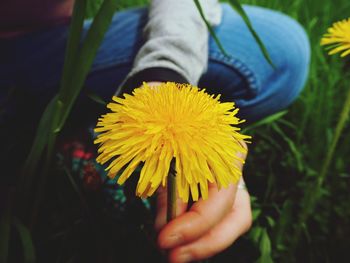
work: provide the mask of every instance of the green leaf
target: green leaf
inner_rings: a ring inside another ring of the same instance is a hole
[[[62,107],[64,106],[62,101],[61,100],[57,100],[55,107],[54,114],[51,127],[52,131],[52,135],[53,133],[57,133],[60,131],[57,129],[57,125],[60,119],[60,117],[62,114],[64,108]]]
[[[108,103],[101,98],[101,97],[96,94],[92,92],[87,92],[86,94],[89,98],[97,103],[105,106]]]
[[[104,0],[87,0],[87,6],[85,16],[87,18],[91,18],[95,16],[99,9],[103,1]]]
[[[62,97],[69,93],[69,90],[65,90],[68,85],[67,84],[74,68],[74,63],[76,60],[83,27],[86,4],[86,0],[77,0],[75,3],[72,19],[69,31],[69,35],[66,49],[64,65],[61,82],[61,92],[59,93],[59,97],[56,95],[47,106],[40,120],[34,141],[31,149],[23,168],[21,187],[24,189],[29,189],[33,182],[32,176],[47,144],[50,136],[50,130],[53,129],[57,132],[57,123],[61,118],[61,110],[64,106]],[[53,140],[50,140],[52,146],[54,144]],[[26,191],[19,191],[25,194]]]
[[[277,249],[281,249],[284,248],[284,244],[286,243],[286,239],[288,239],[288,235],[287,234],[292,223],[293,219],[293,205],[291,200],[287,200],[283,205],[277,224],[274,231],[275,232],[273,240],[276,245]]]
[[[272,217],[268,216],[266,216],[266,220],[267,220],[269,226],[272,228],[274,227],[276,222],[275,221]]]
[[[117,0],[105,0],[102,4],[90,27],[80,51],[78,55],[76,63],[72,70],[70,82],[65,85],[68,85],[62,88],[65,93],[63,98],[64,108],[65,110],[62,117],[57,129],[61,130],[65,122],[76,99],[82,88],[87,75],[88,74],[96,54],[99,46],[103,39],[104,35],[107,30],[109,26],[113,16],[117,8]]]
[[[246,131],[254,129],[260,126],[266,125],[274,122],[278,120],[284,116],[285,115],[286,115],[288,111],[286,110],[284,110],[271,115],[263,119],[252,124],[245,128],[244,128],[242,132],[245,133]]]
[[[271,242],[266,229],[263,229],[261,233],[261,237],[259,246],[261,255],[257,262],[262,263],[273,263],[273,261],[271,255]]]
[[[83,26],[85,16],[85,12],[87,4],[87,0],[76,0],[74,6],[71,23],[70,25],[66,51],[65,53],[65,57],[63,71],[61,81],[60,100],[65,101],[69,93],[69,87],[68,83],[74,72],[74,68],[77,58],[79,51],[80,41],[82,36]]]
[[[24,262],[27,263],[33,263],[36,261],[35,250],[32,239],[31,235],[27,227],[26,227],[16,218],[14,218],[13,222],[15,227],[17,230],[22,244],[23,250],[23,254]]]
[[[55,105],[56,107],[57,96],[55,96],[50,102],[47,106],[40,120],[34,141],[31,148],[30,152],[26,160],[23,168],[20,186],[21,190],[20,192],[25,191],[22,189],[29,189],[33,182],[32,177],[44,150],[47,143],[51,125],[51,120],[54,113]]]
[[[279,126],[274,123],[271,126],[286,142],[288,145],[295,159],[297,166],[299,172],[302,172],[304,170],[303,155],[301,151],[299,149],[295,144],[293,140],[287,136]]]
[[[199,4],[199,0],[194,0],[194,2],[199,12],[201,17],[205,23],[211,36],[212,36],[215,42],[218,46],[221,51],[225,56],[229,56],[225,50],[215,32],[210,24],[207,20],[205,16],[202,8],[200,2]]]
[[[253,222],[255,222],[257,218],[261,215],[262,212],[260,208],[256,208],[258,209],[253,209],[252,212],[252,216]]]
[[[301,225],[301,227],[309,244],[312,242],[312,239],[306,223],[304,221]]]
[[[259,226],[256,226],[252,228],[249,232],[249,237],[255,244],[259,244],[258,243],[262,234],[263,228]]]
[[[241,16],[258,45],[268,63],[275,69],[276,68],[272,61],[270,56],[264,44],[254,29],[251,23],[249,18],[244,10],[238,0],[229,0],[229,2],[232,8],[236,10],[237,13]]]
[[[256,262],[259,263],[272,263],[273,261],[271,255],[271,242],[268,234],[266,228],[265,228],[258,226],[254,226],[249,232],[249,237],[259,248],[260,252],[260,256]]]

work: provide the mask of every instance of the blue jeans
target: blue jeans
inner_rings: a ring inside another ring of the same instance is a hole
[[[296,21],[281,13],[263,8],[250,6],[244,7],[255,29],[265,44],[276,67],[275,71],[266,61],[259,48],[240,16],[228,6],[224,4],[222,23],[214,29],[230,57],[226,57],[221,53],[211,37],[209,41],[209,53],[208,70],[201,78],[198,86],[205,89],[211,93],[221,93],[223,101],[235,101],[240,110],[240,116],[250,121],[254,121],[278,111],[288,106],[298,95],[304,86],[308,72],[310,57],[310,51],[308,39],[303,29]],[[0,100],[3,99],[9,88],[14,87],[41,98],[48,98],[57,92],[63,64],[64,54],[68,31],[68,25],[63,25],[9,40],[0,40]],[[86,82],[85,88],[91,90],[108,101],[119,85],[130,70],[136,53],[143,43],[142,34],[143,27],[147,20],[147,8],[138,8],[116,13],[111,25],[105,36]],[[85,31],[89,28],[91,21],[85,21]]]

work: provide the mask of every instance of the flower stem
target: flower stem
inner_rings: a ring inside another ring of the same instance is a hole
[[[331,161],[332,161],[334,153],[340,137],[344,128],[346,124],[346,122],[350,112],[350,89],[349,87],[347,95],[346,100],[339,118],[335,131],[334,137],[331,143],[331,145],[324,162],[321,170],[320,175],[318,178],[317,186],[320,187],[322,184],[324,180],[327,175]]]
[[[348,89],[346,99],[342,110],[339,117],[335,130],[334,136],[331,142],[331,144],[324,161],[320,171],[320,175],[318,176],[317,181],[314,187],[308,191],[304,199],[303,208],[300,214],[299,219],[294,237],[292,244],[292,248],[295,248],[300,238],[301,230],[309,216],[312,214],[318,200],[320,191],[324,181],[328,173],[331,162],[334,156],[335,150],[338,144],[340,136],[341,136],[346,124],[350,111],[350,89]]]
[[[174,160],[172,160],[169,171],[167,179],[167,222],[169,222],[176,217],[176,178],[175,180],[176,173],[174,165]]]

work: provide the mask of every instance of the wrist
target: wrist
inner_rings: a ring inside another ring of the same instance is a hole
[[[158,67],[154,67],[152,68],[148,68],[129,76],[123,84],[121,89],[122,93],[130,93],[136,88],[141,86],[143,82],[152,83],[151,85],[155,84],[158,85],[163,82],[167,82],[167,81],[179,83],[189,83],[187,79],[177,72],[171,69]]]

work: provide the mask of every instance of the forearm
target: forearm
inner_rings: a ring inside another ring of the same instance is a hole
[[[145,44],[140,49],[134,61],[133,69],[128,76],[126,83],[129,84],[134,79],[142,79],[145,71],[147,76],[146,81],[173,81],[188,82],[196,85],[200,77],[206,69],[208,57],[208,31],[193,1],[191,0],[153,0],[150,6],[149,13],[149,19],[144,29]],[[207,20],[213,25],[219,24],[221,19],[221,8],[217,0],[206,0],[201,2]]]

